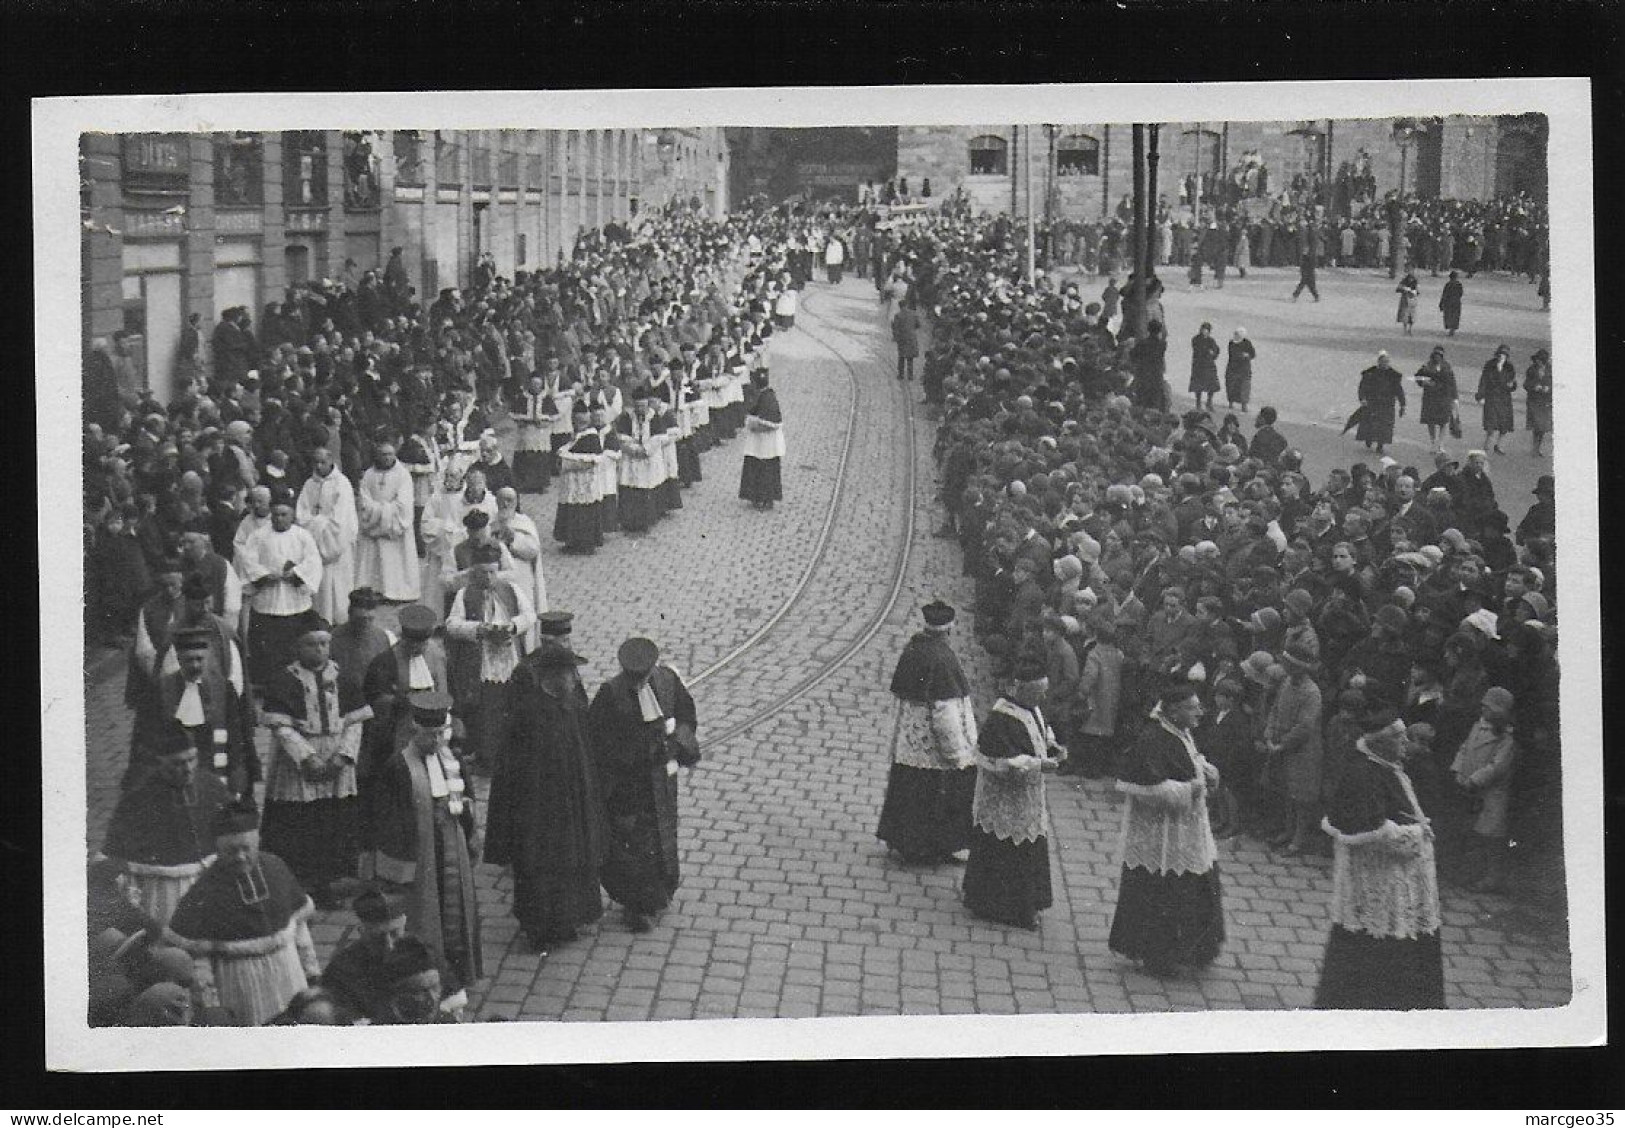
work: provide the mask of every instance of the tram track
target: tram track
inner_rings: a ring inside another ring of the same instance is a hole
[[[916,440],[912,411],[905,395],[903,407],[907,435],[904,524],[884,600],[861,629],[834,657],[821,663],[787,691],[704,742],[708,749],[719,749],[783,711],[823,683],[856,656],[878,634],[895,607],[905,585],[915,536]],[[852,451],[855,443],[861,400],[858,368],[822,336],[809,330],[804,320],[800,327],[814,343],[834,357],[848,373],[851,389],[851,406],[834,489],[811,559],[792,593],[752,635],[689,681],[691,688],[725,670],[763,642],[778,624],[801,604],[830,549],[834,526],[848,489]],[[811,294],[801,303],[804,314],[810,312],[811,298]]]

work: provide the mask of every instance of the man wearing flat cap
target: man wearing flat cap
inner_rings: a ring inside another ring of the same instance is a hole
[[[511,868],[514,882],[513,911],[534,951],[543,952],[574,939],[578,928],[602,916],[600,877],[604,848],[602,799],[587,729],[588,702],[577,669],[584,661],[557,634],[549,634],[521,661],[512,683],[504,744],[490,791],[485,861]]]
[[[623,907],[628,926],[635,932],[649,931],[651,915],[665,909],[681,880],[677,844],[677,771],[680,766],[691,767],[700,761],[695,703],[677,672],[659,662],[659,648],[648,638],[629,638],[617,653],[622,671],[599,688],[589,709],[588,726],[603,794],[607,842],[601,881],[606,892]]]
[[[298,640],[318,618],[314,609],[314,594],[319,590],[324,567],[317,544],[308,531],[294,524],[294,499],[289,491],[281,487],[273,492],[269,525],[249,538],[236,562],[252,597],[248,636],[250,681],[263,686],[272,674],[293,660]]]
[[[949,641],[955,616],[955,608],[937,599],[923,607],[924,628],[910,639],[899,658],[891,683],[891,691],[903,704],[903,721],[894,754],[876,836],[908,861],[922,864],[943,861],[970,846],[972,805],[976,782],[975,753],[978,731],[974,715],[969,681]]]
[[[298,659],[277,672],[267,683],[262,723],[271,729],[273,749],[266,786],[265,836],[268,847],[285,859],[305,887],[325,906],[331,900],[330,884],[353,874],[358,820],[356,773],[365,722],[373,716],[358,679],[343,676],[330,657],[331,634],[318,626],[299,638]]]
[[[474,883],[474,863],[480,852],[472,789],[467,785],[461,761],[450,742],[448,720],[453,700],[441,692],[412,694],[413,733],[405,747],[388,761],[378,775],[378,800],[372,810],[361,868],[362,875],[399,887],[407,903],[407,931],[428,945],[462,985],[472,984],[483,974],[479,912]]]
[[[281,858],[260,848],[259,816],[251,801],[244,798],[219,809],[212,823],[215,859],[179,903],[164,934],[165,941],[191,954],[200,1005],[224,1008],[244,1025],[260,1026],[279,1014],[320,970],[308,923],[315,906]]]

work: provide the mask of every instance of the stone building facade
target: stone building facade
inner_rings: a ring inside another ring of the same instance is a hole
[[[198,313],[205,350],[220,311],[245,305],[257,325],[267,303],[279,300],[287,286],[322,278],[353,277],[387,262],[392,247],[401,247],[409,279],[426,302],[442,287],[465,285],[480,254],[490,253],[502,275],[543,268],[569,255],[579,233],[681,200],[721,216],[727,209],[727,151],[720,128],[703,129],[435,131],[292,131],[260,133],[85,135],[81,138],[82,323],[85,348],[123,329],[136,369],[161,402],[171,395],[178,343],[188,315]]]
[[[1224,175],[1251,152],[1268,168],[1272,194],[1289,186],[1299,173],[1334,176],[1342,162],[1361,163],[1367,157],[1378,197],[1395,188],[1430,196],[1478,200],[1522,190],[1545,200],[1545,120],[1529,115],[1503,118],[1471,117],[1162,124],[1156,192],[1174,206],[1179,205],[1181,182],[1196,173]],[[975,209],[1026,215],[1029,194],[1036,214],[1088,220],[1112,214],[1133,196],[1131,127],[1123,124],[1076,123],[1061,125],[904,126],[898,129],[897,175],[912,197],[944,197],[962,189]]]

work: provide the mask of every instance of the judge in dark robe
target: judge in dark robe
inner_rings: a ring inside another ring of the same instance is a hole
[[[390,634],[376,625],[374,617],[382,599],[377,592],[368,587],[360,587],[349,593],[347,621],[333,628],[329,654],[344,677],[362,685],[373,660],[390,648],[394,641]]]
[[[767,369],[759,369],[751,376],[755,392],[746,421],[744,457],[739,496],[760,509],[769,509],[782,498],[781,464],[785,449],[782,414],[774,390],[768,386]]]
[[[909,639],[895,669],[890,690],[902,703],[902,718],[876,836],[910,863],[928,863],[946,860],[971,844],[972,808],[977,776],[974,755],[978,738],[968,680],[950,642],[955,609],[937,600],[923,607],[926,628]]]
[[[607,849],[600,877],[605,892],[623,907],[627,924],[636,933],[650,930],[650,916],[664,909],[681,882],[678,851],[677,771],[699,762],[695,701],[676,672],[658,662],[659,648],[649,639],[631,638],[617,652],[622,671],[601,686],[590,705],[588,724],[603,797]]]
[[[1334,841],[1332,925],[1314,1005],[1321,1009],[1398,1010],[1443,1008],[1445,1003],[1440,934],[1441,923],[1432,830],[1403,766],[1405,726],[1394,720],[1355,741],[1359,754],[1345,768],[1321,826]]]
[[[1047,667],[1042,652],[1030,651],[1018,657],[1009,689],[998,699],[981,728],[977,744],[977,777],[973,815],[974,826],[963,886],[965,905],[977,917],[1026,929],[1036,928],[1038,912],[1052,905],[1048,843],[1049,819],[1044,791],[1043,773],[1056,767],[1064,756],[1039,707],[1048,689]]]
[[[241,1024],[257,1027],[277,1016],[320,970],[308,924],[315,907],[282,859],[259,848],[258,816],[250,800],[236,800],[216,813],[213,823],[215,859],[181,900],[164,933],[164,940],[192,955],[198,999],[204,1008],[223,1007]]]
[[[419,693],[411,697],[415,732],[406,747],[388,761],[380,775],[380,800],[374,812],[362,868],[363,874],[403,888],[408,901],[408,930],[428,945],[465,986],[483,975],[479,912],[474,881],[474,863],[480,851],[472,790],[467,787],[461,761],[447,739],[451,697],[438,693]]]
[[[1199,753],[1193,731],[1203,712],[1196,683],[1182,680],[1163,692],[1156,709],[1126,757],[1117,787],[1126,795],[1124,850],[1119,894],[1108,942],[1112,951],[1141,963],[1149,973],[1166,977],[1179,967],[1204,967],[1217,957],[1225,936],[1215,845],[1208,818],[1207,791],[1218,784],[1218,770]]]
[[[160,925],[167,924],[177,905],[215,855],[212,822],[216,811],[233,798],[213,772],[199,770],[199,754],[191,734],[179,725],[170,725],[165,741],[157,751],[155,768],[142,782],[122,795],[111,818],[102,853],[118,862],[127,883],[133,887],[139,908]]]
[[[588,701],[576,670],[583,659],[550,636],[522,660],[513,680],[506,739],[490,791],[486,833],[486,862],[511,867],[514,884],[513,911],[533,948],[541,952],[574,939],[577,928],[601,917],[600,871],[603,855],[602,806],[587,728]]]

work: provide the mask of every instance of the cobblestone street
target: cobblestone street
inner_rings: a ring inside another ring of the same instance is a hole
[[[838,287],[815,281],[805,292],[795,329],[774,336],[769,357],[786,424],[785,501],[766,514],[738,500],[739,441],[711,450],[682,510],[643,536],[614,535],[595,557],[564,556],[548,537],[545,565],[551,603],[576,613],[575,647],[592,661],[582,672],[590,692],[615,670],[615,648],[630,633],[653,637],[695,690],[705,762],[681,779],[683,887],[649,934],[631,935],[615,912],[546,958],[524,952],[510,909],[510,879],[492,866],[479,867],[488,977],[470,992],[474,1014],[485,1020],[617,1020],[963,1013],[1143,1012],[1294,1008],[1311,1004],[1328,927],[1329,859],[1290,858],[1238,840],[1220,844],[1228,938],[1217,964],[1195,977],[1157,980],[1110,953],[1105,944],[1117,887],[1118,796],[1109,783],[1050,777],[1055,902],[1034,933],[975,921],[958,901],[959,866],[924,869],[899,865],[874,837],[898,714],[887,685],[897,653],[919,624],[918,607],[936,596],[968,611],[973,593],[955,542],[930,536],[940,518],[931,450],[934,426],[918,401],[918,386],[893,379],[891,342],[871,283],[851,277]],[[1452,1008],[1562,1006],[1570,997],[1569,949],[1563,924],[1508,899],[1444,888],[1447,1001]],[[94,653],[87,676],[89,838],[100,845],[130,742],[122,655]],[[954,637],[984,711],[992,701],[988,666],[966,630]],[[314,929],[324,959],[355,927],[349,913],[323,913]],[[557,489],[524,502],[547,538]],[[1311,451],[1310,474],[1318,482],[1328,465]]]

